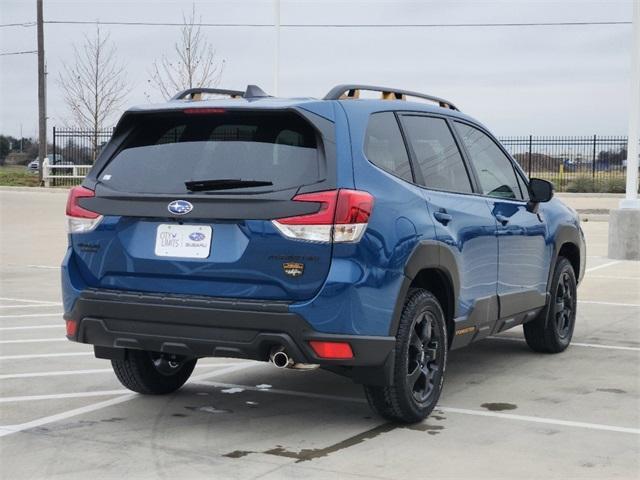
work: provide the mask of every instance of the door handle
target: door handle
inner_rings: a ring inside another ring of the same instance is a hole
[[[504,227],[509,221],[509,217],[499,214],[496,214],[495,216],[496,220],[502,224]]]
[[[443,211],[436,211],[435,213],[434,211],[434,216],[437,221],[446,226],[452,219],[452,215],[449,214]]]

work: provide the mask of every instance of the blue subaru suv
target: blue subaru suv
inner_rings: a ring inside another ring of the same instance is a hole
[[[400,422],[418,422],[432,411],[442,391],[448,352],[523,323],[527,344],[537,352],[560,353],[570,344],[576,316],[576,288],[585,268],[585,243],[577,214],[554,197],[550,182],[528,178],[487,129],[446,100],[416,92],[361,85],[339,85],[322,100],[272,98],[253,85],[242,91],[200,88],[184,91],[165,104],[128,109],[84,182],[70,192],[67,207],[69,245],[61,271],[67,338],[92,345],[98,358],[110,359],[117,378],[130,390],[148,395],[174,392],[186,382],[200,357],[234,357],[273,362],[279,368],[323,368],[362,383],[370,406],[382,416]]]

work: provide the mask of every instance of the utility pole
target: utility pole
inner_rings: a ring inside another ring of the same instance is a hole
[[[638,197],[638,182],[640,127],[640,0],[635,0],[633,4],[633,18],[631,54],[629,121],[626,174],[626,198],[620,201],[619,208],[610,210],[609,221],[608,252],[609,258],[635,260],[640,260],[640,201]]]
[[[279,92],[279,71],[280,43],[280,0],[274,0],[274,19],[275,39],[274,62],[274,96],[278,96]]]
[[[640,208],[640,202],[638,199],[638,182],[640,127],[640,2],[636,0],[633,4],[633,24],[631,56],[631,86],[630,93],[627,159],[626,180],[626,193],[625,200],[620,202],[620,208]]]
[[[43,174],[43,162],[46,155],[47,142],[46,133],[46,117],[45,66],[43,15],[43,0],[37,0],[37,48],[38,70],[38,117],[39,133],[38,137],[39,141],[38,156],[39,162],[38,175],[40,184],[42,182]]]

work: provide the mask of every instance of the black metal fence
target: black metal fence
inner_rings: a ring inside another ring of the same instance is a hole
[[[108,142],[111,137],[113,132],[113,128],[95,130],[74,128],[61,128],[53,127],[53,151],[56,156],[48,156],[57,164],[92,165],[103,147]]]
[[[621,193],[625,191],[625,180],[627,149],[627,136],[600,136],[594,135],[577,137],[556,137],[530,136],[500,137],[500,141],[530,177],[544,178],[553,182],[558,191],[591,192],[606,192]]]
[[[544,178],[553,182],[557,191],[590,192],[606,192],[621,193],[625,191],[625,179],[627,151],[627,136],[533,136],[522,136],[500,137],[499,140],[530,177]],[[113,133],[112,128],[95,131],[83,129],[64,129],[53,127],[53,147],[55,152],[63,162],[79,165],[91,165]]]

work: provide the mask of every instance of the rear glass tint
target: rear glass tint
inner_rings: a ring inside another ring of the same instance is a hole
[[[189,115],[177,113],[141,117],[117,154],[113,157],[99,176],[99,181],[113,190],[135,193],[187,193],[185,182],[229,179],[273,182],[271,186],[231,189],[225,193],[280,190],[315,183],[322,179],[315,130],[304,119],[291,112],[265,113],[233,112]]]

